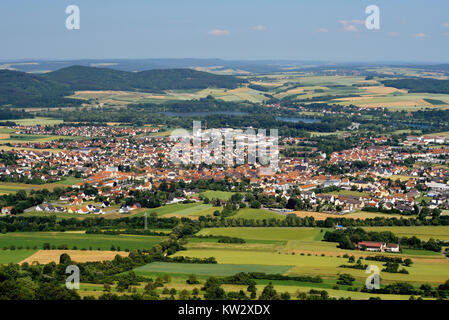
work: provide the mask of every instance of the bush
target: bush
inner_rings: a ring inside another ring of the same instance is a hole
[[[347,285],[351,286],[355,280],[355,279],[352,275],[348,274],[340,274],[339,278],[338,279],[337,284],[343,285]]]

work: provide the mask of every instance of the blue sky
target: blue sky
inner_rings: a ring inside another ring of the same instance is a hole
[[[301,60],[356,61],[449,62],[449,0],[274,0],[128,0],[0,0],[0,59],[64,59],[101,58],[188,58],[259,59],[292,59]],[[81,13],[81,29],[68,31],[65,27],[65,7],[73,4],[79,6]],[[366,18],[365,8],[372,3],[380,8],[380,30],[368,31],[363,23]]]

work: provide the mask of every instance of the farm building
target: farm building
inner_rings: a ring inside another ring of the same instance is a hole
[[[374,242],[362,241],[364,242],[359,242],[357,246],[359,250],[374,251],[382,251],[384,244],[385,243],[379,242]]]
[[[357,248],[360,250],[371,251],[375,251],[384,252],[382,251],[389,252],[400,252],[400,246],[399,244],[395,244],[378,242],[362,241],[357,244]]]

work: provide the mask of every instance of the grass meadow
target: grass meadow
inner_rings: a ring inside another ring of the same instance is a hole
[[[163,237],[153,236],[123,235],[114,235],[88,234],[76,232],[13,232],[15,233],[0,234],[0,257],[5,250],[1,250],[6,247],[9,248],[12,244],[16,247],[31,248],[37,247],[37,249],[42,249],[44,243],[48,243],[52,246],[68,245],[69,250],[76,246],[78,250],[83,249],[89,250],[90,246],[94,250],[110,250],[113,244],[116,248],[119,246],[121,250],[130,249],[128,250],[141,249],[148,249],[161,241]]]

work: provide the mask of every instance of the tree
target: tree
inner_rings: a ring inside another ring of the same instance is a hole
[[[409,258],[405,259],[403,262],[404,266],[407,266],[408,267],[412,265],[413,263],[411,259]]]
[[[255,200],[253,200],[250,205],[252,207],[250,208],[260,209],[261,207],[261,203],[259,201]]]
[[[427,250],[439,252],[441,251],[441,245],[440,245],[432,238],[430,238],[423,246],[425,250]]]
[[[250,292],[250,297],[251,299],[255,299],[256,298],[257,288],[256,288],[254,283],[253,283],[248,286],[247,291]]]
[[[61,286],[55,282],[51,282],[47,283],[40,283],[38,288],[36,292],[36,299],[39,300],[80,300],[80,296],[78,294],[75,290],[70,290],[66,288]]]
[[[67,265],[71,264],[71,257],[66,253],[64,253],[60,255],[59,264]]]
[[[199,284],[199,282],[195,274],[191,274],[186,281],[187,284]]]
[[[225,292],[221,287],[217,285],[213,285],[207,289],[205,295],[204,293],[204,298],[207,300],[215,300],[224,299],[225,297]]]
[[[33,282],[31,278],[21,278],[14,280],[7,280],[0,283],[0,300],[33,300],[35,297],[35,292],[37,285]]]
[[[339,278],[338,279],[337,284],[343,285],[347,285],[351,286],[353,282],[355,279],[352,275],[348,274],[340,274]]]
[[[179,295],[179,300],[187,300],[189,299],[189,295],[188,291],[184,289],[184,290],[181,291]]]
[[[280,298],[283,300],[290,300],[291,298],[290,294],[287,292],[285,292],[281,294]]]
[[[339,243],[339,248],[344,249],[354,250],[355,249],[355,245],[354,244],[349,237],[349,236],[345,235],[347,236],[342,237],[341,241]]]
[[[291,210],[295,209],[297,202],[297,200],[296,199],[292,197],[293,198],[291,198],[287,201],[286,208],[289,209],[293,209]]]
[[[271,282],[263,289],[261,296],[260,294],[259,300],[279,300],[280,298],[280,297],[277,293],[277,292],[274,288]]]
[[[209,300],[213,300],[224,299],[225,295],[225,291],[220,287],[220,282],[217,278],[213,277],[209,277],[206,281],[205,285],[202,289],[206,291],[205,296],[204,294],[205,299]]]

